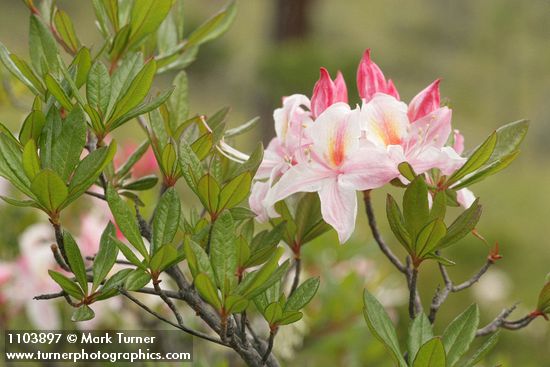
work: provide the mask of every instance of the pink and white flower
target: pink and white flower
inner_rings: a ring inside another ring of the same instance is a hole
[[[357,86],[360,97],[366,102],[370,101],[376,93],[384,93],[392,96],[399,100],[399,94],[392,80],[387,80],[379,66],[372,61],[370,55],[371,50],[367,49],[364,53],[357,70]]]
[[[344,243],[350,236],[354,229],[357,212],[357,202],[356,191],[377,188],[387,183],[399,174],[396,167],[383,150],[378,149],[361,138],[362,134],[360,121],[361,113],[358,108],[352,110],[346,103],[336,103],[324,111],[306,131],[306,135],[314,142],[308,147],[308,157],[289,169],[269,191],[263,205],[270,208],[277,202],[297,192],[318,192],[321,203],[322,218],[337,231],[340,242]]]

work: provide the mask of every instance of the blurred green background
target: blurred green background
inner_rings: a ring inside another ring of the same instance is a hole
[[[504,257],[477,286],[465,292],[451,295],[441,312],[436,328],[436,332],[472,302],[480,303],[483,324],[488,322],[505,307],[521,301],[513,317],[521,317],[535,307],[537,295],[550,268],[550,193],[550,2],[545,0],[461,0],[374,1],[360,0],[241,0],[235,23],[222,39],[202,47],[197,61],[189,68],[191,107],[192,112],[209,114],[224,106],[232,106],[231,121],[236,125],[260,114],[263,124],[236,144],[242,151],[249,151],[258,139],[269,140],[273,132],[271,113],[279,104],[282,96],[297,93],[310,94],[320,66],[326,66],[333,75],[339,68],[347,79],[351,102],[356,102],[355,69],[363,51],[371,47],[373,59],[396,84],[403,100],[407,101],[436,78],[442,78],[442,96],[447,97],[453,109],[453,123],[465,136],[467,149],[475,146],[500,125],[523,118],[531,119],[531,127],[519,158],[509,169],[471,188],[480,198],[485,210],[477,230],[491,243],[498,241]],[[405,285],[377,249],[368,230],[361,205],[356,234],[348,244],[339,247],[333,232],[303,249],[306,273],[321,276],[321,291],[309,309],[304,322],[291,330],[282,329],[277,353],[292,366],[389,366],[388,356],[381,345],[370,335],[361,315],[361,291],[366,287],[376,292],[389,308],[403,336],[407,327]],[[548,323],[539,317],[525,330],[502,333],[500,343],[487,359],[486,366],[550,367],[550,329]],[[27,11],[21,1],[1,0],[0,5],[0,39],[12,52],[27,56]],[[448,251],[447,255],[458,263],[450,272],[457,283],[465,280],[483,264],[489,248],[471,235]],[[99,44],[89,1],[57,1],[75,20],[77,31],[84,43]],[[186,8],[187,29],[192,29],[225,4],[220,0],[188,0]],[[3,226],[2,245],[13,246],[24,225],[21,211],[3,206],[1,212]],[[440,279],[435,267],[425,266],[420,274],[421,292],[426,307]],[[22,120],[24,113],[12,107],[2,95],[0,120],[15,128]],[[199,365],[225,365],[223,352],[212,355],[209,345],[197,343]],[[395,251],[399,252],[385,225],[383,204],[386,191],[384,187],[373,194],[382,230]],[[144,135],[134,126],[127,126],[119,136],[143,139]],[[159,83],[167,86],[173,75],[159,77]],[[19,103],[24,105],[31,102],[22,95]]]

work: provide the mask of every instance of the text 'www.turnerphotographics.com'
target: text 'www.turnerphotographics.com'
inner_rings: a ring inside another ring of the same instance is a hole
[[[116,362],[159,361],[189,362],[193,361],[193,338],[178,331],[160,331],[156,330],[146,331],[43,331],[35,331],[9,330],[4,333],[5,350],[5,362],[44,361],[69,362],[86,364],[93,361]]]

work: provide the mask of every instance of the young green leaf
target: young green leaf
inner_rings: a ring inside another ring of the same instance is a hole
[[[40,170],[40,165],[39,158],[37,153],[37,149],[34,139],[30,139],[25,145],[23,152],[22,162],[25,173],[30,180],[32,180]]]
[[[170,188],[163,194],[155,211],[152,226],[152,247],[151,252],[153,253],[162,246],[173,241],[179,226],[181,213],[181,205],[179,197],[174,188]]]
[[[41,90],[34,85],[34,83],[29,80],[16,64],[11,57],[11,55],[5,46],[0,42],[0,60],[7,70],[13,75],[34,94],[43,98],[45,91],[44,86]]]
[[[73,24],[69,16],[62,10],[57,10],[54,16],[54,22],[55,28],[59,36],[63,41],[68,48],[75,54],[80,47],[80,42],[77,37],[74,28]]]
[[[24,145],[31,139],[37,142],[41,134],[45,124],[45,117],[41,110],[33,110],[26,118],[24,121],[19,134],[19,138],[20,142]]]
[[[173,0],[135,0],[130,16],[130,25],[129,48],[139,44],[143,39],[152,34],[157,30],[168,14],[173,4]]]
[[[218,211],[220,196],[220,189],[219,185],[215,179],[211,175],[207,173],[198,182],[197,187],[198,195],[201,201],[210,213],[217,213]]]
[[[170,120],[172,132],[174,132],[177,127],[188,118],[189,111],[188,100],[188,82],[186,73],[182,70],[174,79],[173,83],[175,87],[174,91],[170,97],[168,104],[169,109],[170,113]]]
[[[40,92],[34,94],[38,95],[42,95],[41,96],[45,94],[45,88],[43,84],[41,79],[37,76],[34,70],[24,60],[19,58],[16,54],[10,54],[9,56],[11,60],[15,65],[23,76]],[[26,83],[22,80],[23,84]]]
[[[0,135],[0,176],[4,177],[10,181],[15,187],[33,199],[34,195],[30,188],[30,180],[24,172],[22,161],[22,156],[20,147],[12,136],[6,134],[3,131]]]
[[[486,163],[488,162],[494,151],[497,143],[497,133],[493,132],[470,156],[463,166],[452,174],[447,181],[448,185],[456,182],[465,176],[475,171],[480,168]]]
[[[290,222],[295,222],[296,230],[295,238],[297,242],[301,244],[302,246],[316,238],[331,229],[331,227],[325,223],[322,217],[319,196],[315,193],[305,193],[298,203],[296,209],[295,220]],[[293,225],[291,223],[287,223],[287,230],[289,225]]]
[[[398,169],[401,174],[404,177],[408,180],[412,182],[416,177],[417,175],[411,165],[407,162],[403,162],[398,165]]]
[[[65,251],[68,259],[68,264],[70,268],[85,294],[87,294],[88,290],[88,286],[86,270],[82,256],[79,248],[74,239],[70,233],[65,230],[63,234],[63,239],[65,247]]]
[[[247,275],[235,290],[235,293],[242,295],[249,298],[253,297],[269,287],[269,284],[268,280],[276,270],[278,266],[278,262],[285,250],[279,247],[273,254],[268,262],[258,270]]]
[[[129,291],[135,291],[140,289],[146,286],[150,282],[151,278],[150,274],[142,269],[135,269],[130,273],[129,273],[125,280],[124,288]]]
[[[432,326],[429,321],[427,317],[424,313],[419,313],[412,322],[410,326],[409,331],[407,342],[408,354],[408,359],[411,364],[415,361],[415,357],[420,347],[430,340],[433,336]]]
[[[441,240],[441,247],[447,247],[456,242],[464,237],[474,229],[478,222],[480,218],[482,212],[482,208],[479,203],[479,199],[476,199],[472,205],[457,217],[455,221],[448,227],[446,236]]]
[[[133,191],[143,191],[148,190],[154,187],[158,182],[158,177],[155,175],[148,175],[138,178],[137,180],[127,183],[125,183],[122,187],[123,189]]]
[[[108,186],[107,193],[107,200],[112,213],[119,228],[126,238],[138,251],[147,261],[149,259],[149,255],[146,250],[136,217],[132,211],[128,206],[119,196],[116,191],[112,186]]]
[[[113,239],[116,235],[116,230],[112,222],[109,222],[102,234],[100,239],[99,250],[94,259],[93,268],[93,291],[95,291],[101,283],[107,276],[109,272],[115,264],[119,250]]]
[[[400,350],[396,332],[391,320],[382,306],[374,296],[366,290],[364,292],[364,307],[363,312],[365,319],[372,334],[381,342],[382,342],[391,353],[393,360],[401,367],[406,367],[407,363],[404,359]]]
[[[222,305],[217,291],[211,279],[204,273],[199,273],[194,280],[194,284],[197,290],[203,299],[204,299],[218,311],[222,309]]]
[[[443,342],[447,356],[447,366],[452,367],[469,348],[472,341],[474,340],[479,322],[479,310],[477,305],[473,304],[450,323],[444,331],[442,337]]]
[[[87,321],[92,319],[96,316],[94,312],[88,305],[84,304],[73,311],[71,318],[71,321],[76,322],[83,321]]]
[[[66,186],[62,179],[53,171],[49,169],[44,169],[35,176],[31,184],[30,188],[39,201],[48,211],[50,213],[56,212],[62,205],[68,196],[68,191]]]
[[[516,159],[519,154],[519,151],[515,151],[507,155],[502,157],[487,165],[486,165],[471,175],[462,180],[457,184],[452,186],[455,190],[467,187],[501,171],[506,168]]]
[[[543,314],[547,314],[550,313],[550,281],[548,281],[544,286],[539,294],[537,305],[537,310],[543,313]]]
[[[211,266],[208,256],[202,247],[199,244],[187,238],[184,241],[184,251],[191,273],[195,277],[200,273],[205,273],[210,279],[214,279],[214,273]]]
[[[436,337],[423,344],[419,350],[414,360],[413,367],[446,367],[446,359],[445,350],[440,338]]]
[[[442,220],[438,218],[429,223],[424,227],[420,231],[415,241],[414,248],[415,252],[418,257],[422,258],[437,249],[441,241],[445,237],[447,230],[445,224]]]
[[[412,245],[410,236],[405,225],[404,219],[400,209],[398,205],[392,196],[388,193],[386,203],[386,212],[389,224],[392,231],[401,244],[410,252],[412,251]]]
[[[303,314],[302,312],[294,311],[286,311],[288,312],[283,312],[282,316],[280,317],[278,321],[278,325],[286,325],[297,322],[298,321],[303,318]]]
[[[428,189],[423,177],[424,176],[417,176],[409,185],[405,191],[403,199],[403,213],[406,227],[412,238],[415,238],[422,228],[427,224],[429,216]]]
[[[237,295],[229,295],[225,300],[225,301],[224,307],[228,313],[240,313],[244,311],[245,311],[249,304],[249,301],[245,298],[241,296]]]
[[[57,71],[59,67],[57,56],[58,56],[58,52],[56,42],[47,26],[40,20],[38,16],[33,14],[30,18],[29,43],[29,50],[33,67],[37,71],[39,75],[44,75],[50,70]]]
[[[81,289],[78,285],[62,274],[52,270],[48,270],[48,273],[53,280],[68,294],[76,299],[80,300],[84,295]]]
[[[119,179],[127,175],[135,164],[140,160],[147,151],[150,145],[149,141],[146,140],[138,146],[133,152],[123,165],[116,171],[116,175]]]
[[[158,248],[152,257],[150,261],[149,265],[152,270],[161,272],[173,264],[179,259],[179,255],[177,250],[175,246],[170,243],[166,243]]]
[[[488,163],[492,163],[505,157],[518,150],[519,147],[526,135],[529,127],[529,120],[520,120],[504,125],[496,130],[497,138],[497,143],[489,160]]]
[[[266,320],[270,325],[272,324],[276,324],[278,320],[282,317],[283,313],[283,310],[281,306],[278,302],[274,302],[270,304],[269,304],[265,310],[264,312],[264,316]]]

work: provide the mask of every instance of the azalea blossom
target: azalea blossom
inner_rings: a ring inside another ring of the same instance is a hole
[[[354,229],[357,212],[357,202],[356,191],[372,189],[384,185],[398,174],[396,167],[384,151],[377,148],[360,138],[362,134],[360,121],[361,113],[359,108],[352,110],[346,103],[336,103],[325,110],[305,132],[313,142],[308,148],[308,157],[290,168],[269,191],[263,205],[270,208],[277,202],[297,192],[318,192],[321,203],[322,218],[337,231],[340,242],[344,243],[350,236]]]
[[[376,93],[384,93],[392,96],[399,100],[399,94],[392,80],[387,80],[379,66],[372,61],[370,55],[371,50],[367,49],[364,53],[357,70],[357,86],[360,97],[366,102],[370,101]]]
[[[314,87],[311,102],[311,109],[312,117],[314,118],[318,117],[321,113],[333,104],[339,102],[348,103],[348,97],[347,88],[342,74],[339,70],[333,82],[328,71],[323,66],[320,70],[320,77]]]

